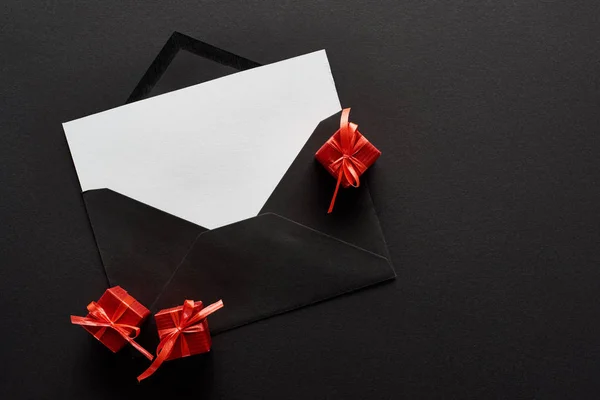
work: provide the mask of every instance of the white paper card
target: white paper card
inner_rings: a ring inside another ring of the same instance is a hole
[[[107,188],[161,210],[210,229],[256,216],[319,122],[341,109],[325,50],[316,52],[238,73],[65,123],[63,127],[83,191]]]

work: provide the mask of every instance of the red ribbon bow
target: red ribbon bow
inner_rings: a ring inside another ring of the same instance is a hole
[[[71,316],[71,323],[78,325],[85,326],[102,327],[93,335],[99,340],[109,328],[113,329],[136,349],[142,353],[146,357],[150,360],[153,360],[154,356],[133,340],[139,335],[140,327],[124,324],[116,323],[122,316],[131,304],[123,301],[114,314],[111,319],[102,306],[95,302],[91,302],[87,307],[89,314],[87,317]],[[132,297],[129,302],[135,301]],[[131,336],[132,332],[135,335]]]
[[[358,132],[358,126],[353,123],[349,123],[349,118],[350,108],[347,108],[342,111],[340,122],[340,128],[327,142],[342,155],[330,164],[334,170],[339,164],[338,181],[327,213],[333,212],[334,205],[342,179],[345,180],[345,186],[360,187],[360,181],[359,176],[365,172],[367,168],[364,163],[354,156],[368,143],[367,139]]]
[[[195,313],[194,312],[194,300],[185,300],[181,314],[181,319],[178,313],[170,313],[175,327],[157,331],[161,340],[157,348],[157,354],[156,358],[149,368],[138,377],[138,382],[152,375],[170,355],[178,338],[181,338],[180,342],[182,357],[190,356],[191,352],[184,334],[201,332],[205,330],[202,324],[206,317],[223,307],[223,302],[220,300],[210,305]]]

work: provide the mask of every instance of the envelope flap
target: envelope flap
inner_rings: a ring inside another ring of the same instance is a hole
[[[387,249],[380,225],[368,187],[367,178],[370,171],[361,177],[361,186],[357,188],[340,189],[333,212],[328,215],[327,211],[337,182],[314,158],[316,152],[339,128],[341,111],[320,122],[314,131],[263,207],[261,213],[270,212],[283,216],[301,224],[388,258]]]
[[[206,232],[200,235],[163,293],[152,308],[156,311],[182,303],[185,298],[202,300],[206,305],[222,298],[225,304],[224,310],[211,316],[209,322],[212,332],[223,331],[302,307],[393,278],[395,274],[386,258],[334,238],[277,215],[268,213],[260,216]]]

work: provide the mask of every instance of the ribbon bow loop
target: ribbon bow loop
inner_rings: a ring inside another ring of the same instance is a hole
[[[185,300],[183,306],[182,312],[182,316],[181,320],[179,324],[182,330],[188,327],[195,322],[199,318],[194,318],[194,308],[195,302],[192,300]],[[196,316],[200,314],[197,312]]]
[[[340,120],[340,128],[329,140],[330,145],[342,155],[330,164],[339,171],[335,190],[327,213],[332,213],[339,188],[344,178],[348,185],[355,187],[360,187],[360,175],[365,172],[367,168],[365,164],[355,156],[364,147],[367,141],[358,131],[358,125],[349,122],[349,118],[350,108],[346,108],[342,112]]]

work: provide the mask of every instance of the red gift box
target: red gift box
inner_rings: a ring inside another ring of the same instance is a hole
[[[139,333],[139,327],[145,319],[151,312],[121,287],[116,286],[106,290],[97,302],[93,302],[88,305],[89,314],[85,317],[71,316],[71,323],[80,325],[112,351],[116,352],[123,348],[127,343],[131,344],[151,361],[154,357],[133,340]]]
[[[170,354],[165,360],[170,360],[197,354],[205,353],[209,351],[212,343],[207,320],[206,318],[199,323],[202,329],[192,332],[185,332],[178,336],[174,343],[173,349]],[[183,313],[183,305],[168,309],[162,310],[155,315],[155,320],[161,341],[173,328],[176,328],[176,321],[180,321]],[[196,314],[204,308],[202,301],[196,301],[194,305],[192,313]],[[190,351],[185,351],[182,347],[184,342]]]
[[[211,347],[211,338],[207,320],[208,316],[224,306],[221,300],[206,307],[199,301],[186,300],[182,306],[161,310],[155,317],[160,342],[157,348],[157,357],[147,370],[138,377],[138,381],[145,379],[154,373],[164,361],[209,352]]]
[[[326,168],[328,172],[338,180],[328,213],[332,212],[335,201],[340,185],[345,188],[352,186],[357,188],[360,184],[360,177],[380,156],[381,152],[360,133],[356,124],[349,122],[350,107],[342,111],[340,122],[340,127],[324,145],[315,153],[315,158]]]

